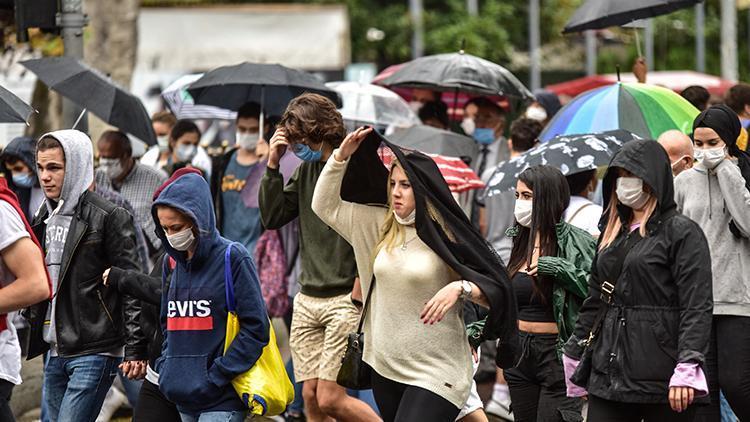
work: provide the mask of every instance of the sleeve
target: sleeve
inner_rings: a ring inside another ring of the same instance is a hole
[[[372,207],[342,200],[340,194],[343,179],[348,165],[348,161],[340,162],[336,160],[334,151],[324,167],[316,185],[312,201],[312,208],[319,218],[343,237],[348,243],[353,244],[352,239],[358,228],[366,227],[373,223],[378,225],[378,220],[373,218]]]
[[[217,386],[222,387],[230,383],[232,379],[251,368],[261,356],[264,347],[268,344],[270,335],[270,322],[262,295],[259,282],[254,264],[245,251],[238,252],[233,248],[232,255],[238,257],[232,260],[237,315],[239,319],[240,331],[231,344],[224,355],[216,358],[208,371],[209,380]]]
[[[696,393],[696,397],[703,397],[708,395],[708,389],[707,380],[701,367],[696,363],[690,363],[682,362],[677,364],[669,383],[669,387],[686,387],[693,388]]]
[[[3,221],[0,225],[0,252],[13,244],[20,239],[26,237],[30,237],[21,218],[16,210],[8,203],[0,199],[0,221]]]
[[[671,274],[677,286],[680,311],[680,319],[678,333],[678,362],[695,362],[703,365],[709,340],[706,334],[711,331],[713,305],[712,296],[712,282],[711,263],[709,247],[704,235],[699,226],[686,218],[678,217],[672,218],[673,224],[670,231],[673,238],[670,250]]]
[[[259,192],[259,205],[261,221],[265,229],[277,229],[282,227],[291,221],[299,215],[299,204],[298,181],[301,165],[295,172],[285,187],[283,181],[283,177],[278,169],[267,168],[265,173],[261,181]]]
[[[109,284],[117,289],[120,293],[132,296],[144,302],[154,305],[159,306],[161,301],[161,279],[132,270],[124,270],[117,267],[111,267],[109,277]],[[156,263],[155,267],[161,266],[163,257]]]
[[[547,256],[543,256],[538,258],[538,273],[541,275],[552,276],[558,284],[566,290],[582,298],[586,298],[587,292],[587,283],[589,276],[589,269],[580,268],[570,261],[560,257]]]
[[[563,354],[562,358],[563,364],[564,374],[566,386],[566,395],[569,397],[585,397],[588,393],[586,389],[575,384],[570,380],[578,366],[579,360],[571,358],[564,354]]]
[[[140,271],[138,252],[136,241],[135,227],[132,216],[123,208],[117,207],[108,217],[108,222],[106,234],[107,238],[105,243],[111,267],[117,267],[125,270]],[[140,325],[140,314],[141,306],[139,300],[129,295],[122,295],[126,342],[125,347],[125,361],[147,360],[147,340]]]
[[[565,345],[563,350],[564,354],[578,361],[583,353],[583,346],[580,341],[587,339],[589,335],[599,310],[603,303],[599,296],[600,292],[600,283],[596,267],[598,257],[598,253],[593,260],[588,283],[588,293],[578,313],[578,319],[573,334]]]
[[[745,237],[750,237],[750,192],[747,188],[745,179],[743,178],[739,167],[730,160],[725,159],[718,166],[716,172],[721,192],[728,211],[731,215],[734,222],[737,227]]]
[[[161,371],[161,366],[164,360],[168,346],[167,316],[168,308],[168,288],[167,277],[171,277],[173,275],[167,271],[166,271],[168,259],[165,254],[164,260],[161,267],[162,271],[161,280],[161,297],[159,322],[163,335],[163,339],[160,356],[156,360],[154,363],[154,368],[155,372],[160,373]]]

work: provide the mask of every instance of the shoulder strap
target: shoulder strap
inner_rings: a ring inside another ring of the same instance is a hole
[[[580,207],[570,216],[565,220],[568,224],[569,223],[574,220],[575,217],[584,209],[595,204],[592,203],[586,203]]]
[[[367,296],[366,296],[359,322],[357,332],[362,334],[362,329],[365,316],[370,300],[374,285],[376,279],[374,273],[373,273]]]
[[[232,246],[233,246],[238,242],[233,242],[228,245],[225,252],[224,263],[225,263],[224,270],[225,289],[227,312],[236,312],[236,302],[234,292],[232,271],[230,258]]]
[[[627,234],[626,239],[617,249],[614,253],[616,260],[613,267],[613,271],[610,277],[601,283],[600,297],[607,305],[611,304],[615,286],[618,278],[622,271],[622,267],[629,252],[642,238],[635,230]]]

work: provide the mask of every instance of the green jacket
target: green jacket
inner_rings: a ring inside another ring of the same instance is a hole
[[[558,341],[560,349],[573,332],[577,320],[579,308],[588,294],[588,280],[592,262],[596,252],[596,241],[589,233],[562,221],[556,227],[556,231],[558,247],[558,256],[543,256],[539,258],[537,270],[539,275],[554,277],[553,298],[553,311],[559,332]],[[518,230],[515,226],[508,229],[506,233],[510,238],[516,237]]]

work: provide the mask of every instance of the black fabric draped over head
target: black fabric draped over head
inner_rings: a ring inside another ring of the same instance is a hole
[[[341,195],[343,200],[365,204],[388,204],[387,188],[389,173],[377,154],[381,143],[392,150],[411,183],[416,203],[416,233],[441,259],[464,279],[474,282],[486,296],[490,305],[489,315],[483,332],[485,339],[500,339],[496,361],[499,367],[510,367],[515,363],[517,350],[517,308],[508,273],[502,261],[491,246],[471,223],[452,195],[448,186],[434,161],[420,152],[403,150],[388,141],[376,132],[372,132],[351,158],[342,184]]]
[[[737,139],[741,131],[741,124],[737,115],[732,109],[727,106],[722,104],[713,106],[700,113],[693,122],[693,133],[696,128],[703,127],[713,129],[726,144],[729,154],[738,159],[738,165],[745,182],[746,189],[750,190],[750,154],[740,149],[737,145]],[[740,237],[740,232],[733,221],[730,224],[730,229],[735,236]]]

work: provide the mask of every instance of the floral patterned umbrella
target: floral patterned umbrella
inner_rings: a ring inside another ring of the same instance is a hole
[[[622,146],[625,142],[641,138],[636,135],[625,130],[616,130],[600,133],[564,136],[555,137],[548,142],[540,145],[511,160],[500,163],[492,171],[485,195],[489,197],[515,188],[518,175],[529,167],[541,165],[548,165],[558,168],[566,176],[608,165],[612,157]]]

